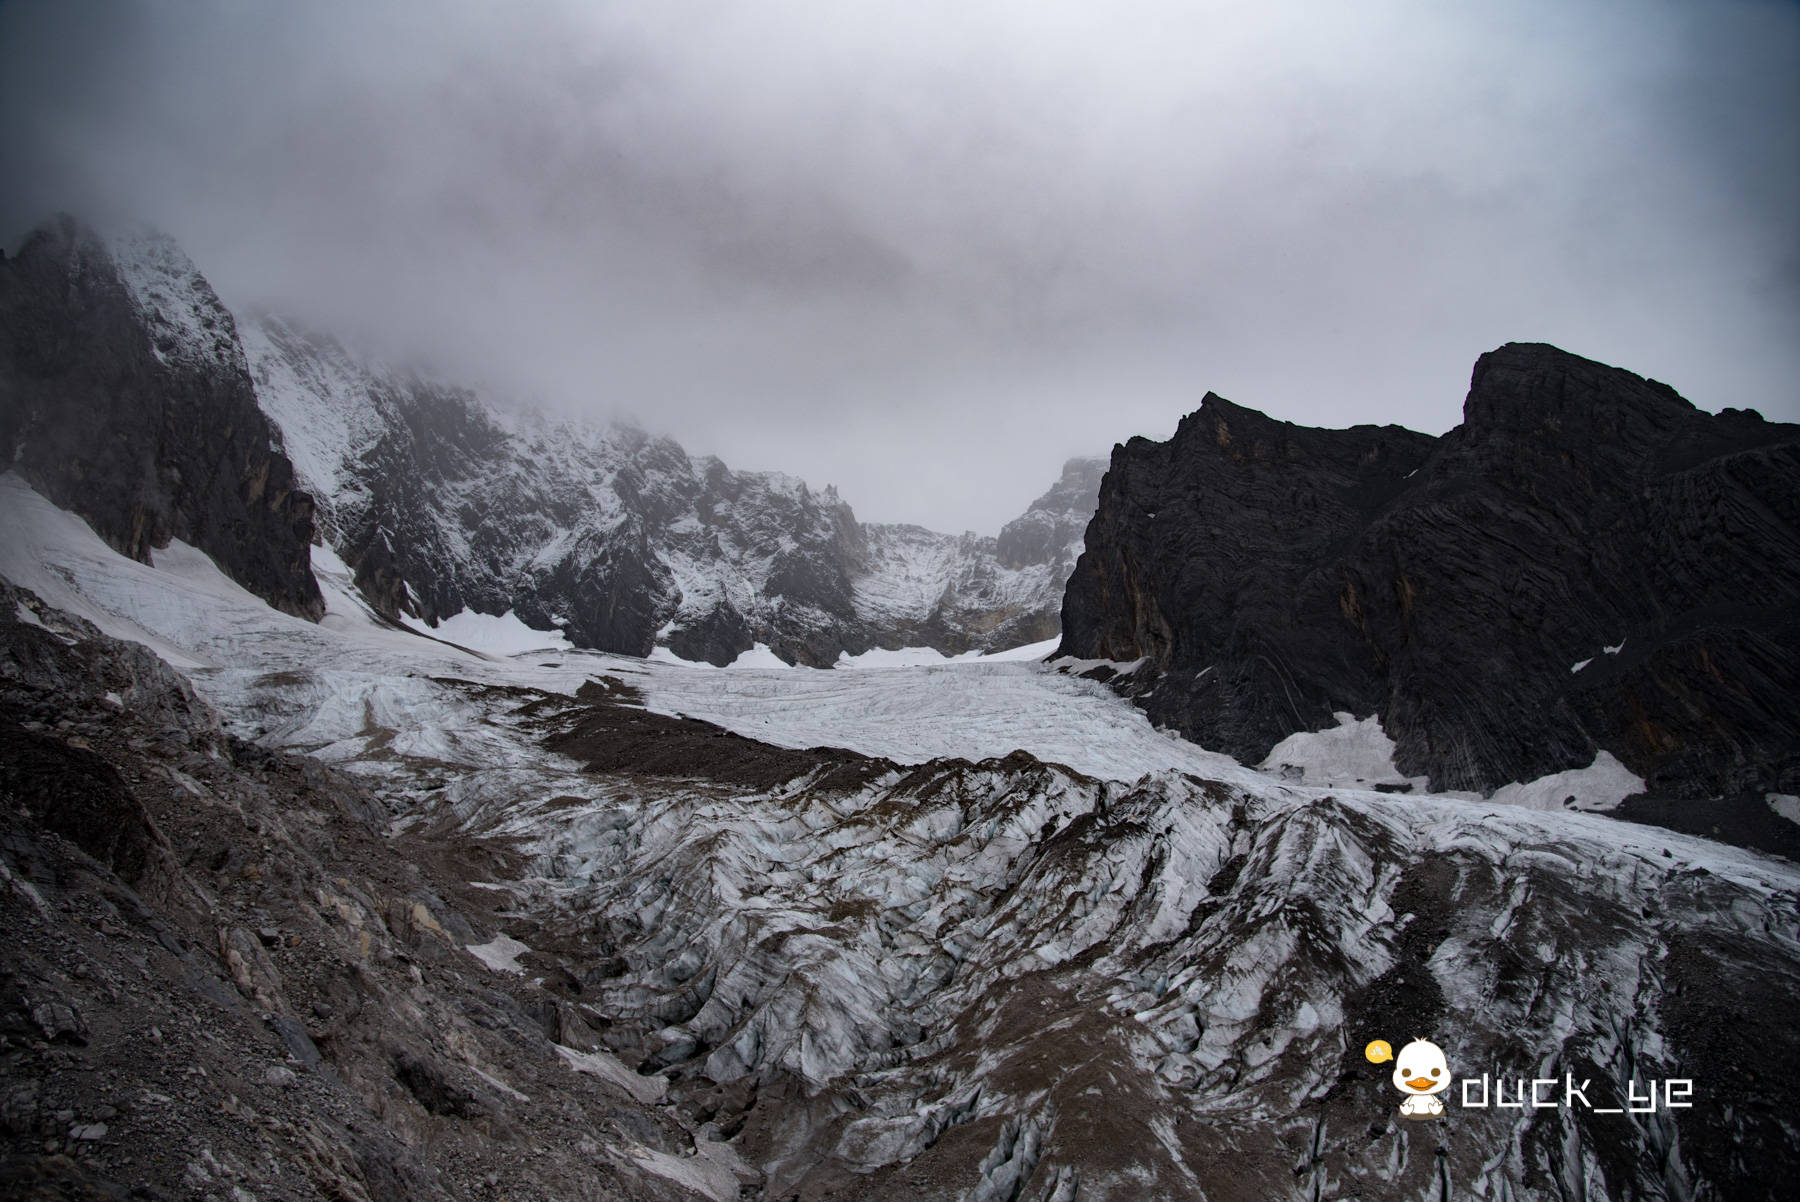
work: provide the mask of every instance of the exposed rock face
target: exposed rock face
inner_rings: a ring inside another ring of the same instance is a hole
[[[1072,571],[1083,545],[1086,527],[1093,514],[1100,485],[1108,463],[1102,458],[1085,457],[1067,460],[1057,483],[1031,505],[1027,512],[1003,527],[995,543],[995,557],[1004,568],[1021,569],[1040,563],[1057,563],[1066,572]]]
[[[1167,444],[1138,439],[1115,449],[1083,556],[1065,594],[1063,651],[1083,657],[1150,661],[1131,686],[1152,717],[1207,745],[1256,763],[1287,733],[1333,726],[1333,712],[1379,713],[1404,773],[1429,775],[1434,788],[1483,789],[1590,763],[1603,747],[1644,778],[1653,794],[1718,796],[1749,789],[1792,793],[1800,782],[1800,723],[1790,701],[1800,693],[1800,426],[1764,422],[1755,412],[1702,413],[1664,385],[1541,344],[1510,344],[1478,360],[1461,425],[1438,440],[1397,428],[1308,429],[1273,420],[1210,395]]]
[[[235,580],[288,613],[317,619],[324,609],[308,560],[313,511],[257,402],[232,317],[184,255],[168,239],[150,236],[108,243],[68,218],[60,218],[30,235],[18,256],[0,263],[0,456],[45,495],[86,519],[113,547],[142,561],[175,538],[202,548]]]
[[[760,642],[791,662],[820,666],[876,646],[930,645],[947,652],[1010,647],[1056,636],[1062,585],[1074,563],[1101,473],[1097,461],[1072,460],[1059,484],[1007,529],[1004,560],[993,538],[948,535],[909,526],[862,525],[832,487],[819,491],[783,474],[733,471],[714,458],[691,459],[675,442],[625,426],[598,428],[503,413],[469,392],[415,374],[364,365],[330,340],[269,317],[244,327],[262,406],[278,423],[301,476],[319,499],[321,526],[371,602],[391,619],[408,612],[432,623],[466,609],[495,614],[511,610],[537,629],[559,626],[576,645],[643,655],[660,645],[687,659],[723,664]]]

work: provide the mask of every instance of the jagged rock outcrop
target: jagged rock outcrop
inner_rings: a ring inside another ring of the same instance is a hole
[[[764,633],[731,618],[744,598],[734,582],[707,570],[723,544],[758,557],[773,594],[787,603],[796,650],[805,649],[834,618],[849,616],[847,582],[814,576],[804,589],[796,561],[830,561],[848,512],[832,493],[817,494],[787,477],[735,476],[713,461],[693,462],[676,443],[625,427],[596,431],[491,412],[474,394],[412,373],[370,371],[331,341],[269,318],[245,329],[261,397],[320,502],[323,535],[354,570],[363,594],[390,618],[406,613],[434,622],[467,609],[494,614],[512,610],[536,629],[560,628],[579,645],[646,655],[685,606],[693,619],[675,640],[677,655],[725,663]],[[834,659],[838,648],[821,643],[811,656]]]
[[[1001,649],[1055,637],[1063,583],[1075,560],[1101,472],[1098,460],[1071,460],[1061,481],[998,539],[860,522],[832,487],[820,491],[782,474],[733,471],[714,458],[691,459],[677,443],[622,424],[601,428],[501,412],[473,393],[410,372],[365,365],[335,342],[274,317],[243,326],[262,406],[279,425],[302,478],[319,499],[321,527],[373,605],[392,619],[408,613],[434,623],[466,609],[495,614],[511,610],[534,628],[558,627],[577,645],[642,655],[661,645],[683,658],[723,665],[760,642],[790,662],[821,666],[874,647],[925,645],[950,653]]]
[[[994,557],[1004,567],[1017,570],[1039,563],[1054,563],[1071,572],[1083,546],[1087,523],[1091,519],[1108,461],[1097,457],[1077,457],[1065,462],[1059,480],[1018,518],[1005,525],[995,541]]]
[[[1651,794],[1707,797],[1800,787],[1800,722],[1790,700],[1800,694],[1800,429],[1742,410],[1706,415],[1666,386],[1541,344],[1508,344],[1478,360],[1461,425],[1438,440],[1398,428],[1306,429],[1208,396],[1166,444],[1137,439],[1116,449],[1064,604],[1064,652],[1084,657],[1149,661],[1128,686],[1151,716],[1201,743],[1257,763],[1288,733],[1333,726],[1333,713],[1379,714],[1405,774],[1429,776],[1435,788],[1484,789],[1590,763],[1603,748],[1647,781]]]
[[[144,562],[173,538],[198,546],[237,581],[286,612],[317,619],[324,606],[309,563],[313,511],[257,402],[231,315],[173,241],[152,235],[107,241],[65,216],[33,232],[15,257],[0,262],[0,458],[46,496],[84,517],[113,547]]]

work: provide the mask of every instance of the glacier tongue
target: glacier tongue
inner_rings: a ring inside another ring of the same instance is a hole
[[[664,1082],[644,1090],[715,1124],[724,1148],[647,1166],[719,1196],[740,1157],[767,1175],[767,1197],[1396,1198],[1631,1199],[1771,1196],[1798,1147],[1782,1106],[1800,1051],[1787,1014],[1800,987],[1800,871],[1788,862],[1598,815],[1284,782],[1163,735],[1101,685],[1034,663],[965,663],[845,672],[705,671],[570,650],[488,657],[382,625],[332,589],[321,626],[272,612],[189,551],[148,566],[126,560],[12,481],[0,563],[174,655],[236,734],[326,760],[380,791],[401,815],[395,829],[453,830],[518,849],[520,869],[483,885],[508,897],[502,934],[465,948],[561,991],[606,1044],[569,1067],[615,1080],[614,1061]],[[1586,1083],[1591,1105],[1466,1109],[1454,1088],[1438,1124],[1401,1120],[1390,1068],[1363,1060],[1367,1042],[1437,1041],[1457,1079]],[[1693,1109],[1602,1114],[1670,1078],[1693,1080]],[[660,768],[592,767],[618,746],[665,749]]]
[[[1365,1042],[1434,1037],[1463,1074],[1598,1079],[1614,1101],[1650,1079],[1710,1075],[1692,1057],[1709,1034],[1679,992],[1702,971],[1742,998],[1765,1036],[1796,981],[1797,874],[1789,864],[1602,819],[1432,799],[1230,786],[1167,771],[1125,787],[1019,757],[881,768],[854,785],[807,777],[766,793],[681,785],[550,808],[515,807],[474,829],[528,841],[544,889],[533,917],[548,930],[597,929],[611,967],[586,979],[586,1004],[612,1017],[615,1051],[666,1071],[678,1091],[748,1080],[795,1103],[749,1109],[736,1145],[782,1188],[810,1193],[853,1178],[862,1197],[906,1197],[910,1181],[991,1172],[1029,1147],[1028,1180],[1077,1174],[1087,1197],[1210,1196],[1223,1164],[1255,1197],[1308,1198],[1321,1183],[1361,1181],[1397,1196],[1426,1196],[1439,1176],[1492,1193],[1545,1175],[1568,1186],[1597,1172],[1617,1180],[1607,1197],[1674,1196],[1703,1169],[1648,1150],[1672,1147],[1668,1115],[1465,1111],[1444,1138],[1392,1118],[1397,1099],[1384,1073],[1360,1062]],[[1737,1139],[1782,1144],[1776,1128],[1752,1123]]]

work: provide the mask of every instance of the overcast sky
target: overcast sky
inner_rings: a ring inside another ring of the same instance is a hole
[[[1800,6],[1790,0],[1413,2],[810,2],[428,3],[0,2],[0,235],[9,245],[51,210],[146,220],[176,234],[233,307],[271,306],[390,354],[415,354],[507,396],[640,421],[737,467],[779,469],[838,486],[863,518],[993,531],[1051,483],[1062,460],[1140,434],[1165,438],[1208,389],[1290,420],[1325,426],[1392,421],[1437,434],[1456,423],[1475,356],[1507,340],[1542,340],[1667,381],[1705,409],[1744,405],[1800,421]]]

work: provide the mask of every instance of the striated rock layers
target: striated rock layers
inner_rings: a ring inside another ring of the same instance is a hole
[[[1116,449],[1064,601],[1064,653],[1146,663],[1126,684],[1155,721],[1253,763],[1288,733],[1332,726],[1334,713],[1379,714],[1401,770],[1441,789],[1485,789],[1591,763],[1603,748],[1645,779],[1651,796],[1688,797],[1800,790],[1800,598],[1800,426],[1766,422],[1754,411],[1701,412],[1667,386],[1539,344],[1509,344],[1479,358],[1460,426],[1436,439],[1392,426],[1323,430],[1282,423],[1209,394],[1166,444],[1138,438]]]
[[[148,563],[153,550],[179,538],[204,550],[235,580],[284,611],[316,620],[324,606],[308,561],[314,512],[258,403],[231,316],[181,251],[169,239],[151,236],[109,243],[65,217],[33,232],[16,257],[0,262],[0,457],[47,497],[83,516],[115,549]]]

